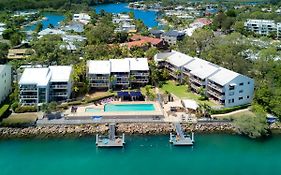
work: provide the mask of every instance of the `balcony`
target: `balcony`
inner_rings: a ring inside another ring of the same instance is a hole
[[[117,85],[129,85],[129,81],[116,81],[115,85],[116,84]]]
[[[130,82],[135,83],[148,83],[150,81],[147,79],[135,79],[137,80],[133,80]]]
[[[20,99],[37,99],[37,95],[20,95]]]
[[[212,83],[209,82],[208,85],[208,87],[217,91],[221,93],[223,93],[224,92],[223,87],[221,87]]]
[[[90,77],[90,81],[99,80],[109,80],[109,77]]]
[[[66,85],[51,85],[50,88],[55,89],[67,89],[69,87]]]
[[[50,94],[51,96],[60,97],[64,97],[68,95],[66,92],[54,92]]]
[[[210,90],[208,90],[207,93],[212,96],[215,97],[220,100],[224,100],[224,95],[220,94]]]
[[[131,76],[149,76],[149,73],[131,73]]]
[[[20,92],[24,92],[22,91],[29,92],[37,92],[37,88],[20,88]]]
[[[197,79],[193,77],[190,77],[189,79],[191,82],[192,84],[193,82],[201,86],[205,85],[204,84],[204,81]]]
[[[190,87],[196,91],[197,93],[198,91],[201,87],[202,86],[197,86],[193,84],[190,84]]]
[[[108,87],[109,85],[109,83],[91,83],[91,87]]]

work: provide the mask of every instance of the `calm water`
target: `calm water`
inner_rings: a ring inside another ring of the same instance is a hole
[[[254,141],[239,136],[221,135],[197,135],[196,140],[196,145],[193,147],[173,147],[168,142],[168,136],[130,137],[126,139],[127,143],[125,149],[96,149],[94,138],[66,139],[44,140],[13,140],[0,142],[0,153],[1,157],[0,162],[1,175],[51,175],[60,175],[64,174],[71,175],[76,175],[80,174],[87,175],[108,175],[112,174],[123,175],[147,175],[151,174],[158,175],[184,174],[197,175],[248,175],[253,174],[257,175],[274,174],[281,174],[280,162],[281,154],[281,137],[277,136],[267,141],[262,142]]]
[[[116,111],[120,112],[121,111],[154,111],[155,109],[153,104],[124,104],[120,105],[112,104],[107,104],[106,103],[104,111],[105,110],[107,112],[111,112]]]
[[[55,27],[59,26],[59,23],[65,19],[66,18],[62,15],[53,13],[48,13],[44,14],[44,16],[45,17],[48,19],[41,21],[43,25],[43,30],[47,28],[49,24],[51,24]],[[26,31],[33,31],[36,27],[38,23],[28,26],[27,26],[23,29]]]
[[[156,20],[157,16],[157,12],[152,11],[148,11],[131,9],[127,8],[128,4],[129,3],[121,3],[117,4],[106,4],[98,5],[93,7],[96,11],[98,14],[102,9],[105,10],[107,12],[117,14],[115,13],[130,12],[130,11],[134,12],[135,16],[137,19],[141,19],[147,27],[153,27],[158,26],[158,22]]]

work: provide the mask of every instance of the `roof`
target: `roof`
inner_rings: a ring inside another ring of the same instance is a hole
[[[41,36],[50,34],[59,35],[63,35],[66,33],[64,31],[56,29],[52,29],[48,28],[46,29],[41,31],[37,34]]]
[[[148,61],[147,58],[125,58],[125,59],[130,61],[130,70],[135,71],[148,71],[149,69]]]
[[[184,36],[185,34],[184,33],[173,30],[166,32],[163,34],[164,36],[177,37]]]
[[[150,33],[153,35],[159,35],[163,34],[163,31],[159,30],[150,30]]]
[[[220,67],[202,59],[198,58],[197,58],[193,60],[193,61],[183,67],[191,71],[190,73],[202,79],[204,79],[208,77],[219,70]]]
[[[111,63],[111,72],[130,72],[130,65],[129,60],[125,59],[110,59]]]
[[[188,99],[184,99],[186,100],[182,100],[182,102],[185,108],[190,109],[196,110],[199,106],[198,105],[196,101]]]
[[[219,71],[213,75],[209,77],[209,80],[213,81],[223,86],[224,85],[226,84],[235,78],[240,75],[241,74],[239,74],[235,72],[221,67]]]
[[[153,44],[151,45],[156,45],[162,42],[164,40],[157,38],[150,37],[139,35],[133,35],[131,38],[131,40],[136,41],[140,40]]]
[[[65,82],[70,80],[70,76],[72,71],[72,67],[70,66],[51,66],[48,68],[26,68],[23,73],[20,79],[19,84],[34,84],[38,86],[47,86],[50,81],[53,82]]]
[[[168,62],[173,65],[179,67],[183,66],[188,63],[194,60],[194,58],[185,54],[175,51],[172,51],[172,55],[168,56],[167,58],[167,62]]]
[[[49,68],[51,72],[51,82],[68,82],[70,79],[72,71],[72,66],[50,66]]]
[[[88,73],[91,74],[110,74],[111,66],[110,61],[100,60],[90,60],[92,61],[88,61]]]
[[[19,84],[34,84],[40,86],[46,86],[48,83],[51,77],[51,76],[49,68],[26,68],[23,73],[20,79]]]

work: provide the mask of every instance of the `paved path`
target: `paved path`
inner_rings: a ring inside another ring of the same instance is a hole
[[[228,116],[241,113],[246,112],[250,112],[249,108],[245,108],[247,109],[243,109],[239,110],[224,114],[221,114],[211,115],[212,118],[215,117],[217,118],[222,117]]]

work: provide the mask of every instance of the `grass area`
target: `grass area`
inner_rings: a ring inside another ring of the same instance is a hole
[[[7,104],[2,105],[4,106],[0,106],[0,120],[3,116],[4,118],[4,116],[7,112],[8,111],[10,106]]]
[[[37,115],[35,114],[27,113],[29,114],[25,113],[21,113],[23,114],[13,114],[7,118],[2,120],[1,125],[4,126],[16,126],[30,124],[34,123],[37,119]]]
[[[192,99],[198,102],[199,103],[204,103],[210,106],[217,106],[219,105],[211,101],[207,100],[203,101],[198,99],[201,97],[200,96],[192,92],[189,92],[186,85],[179,85],[177,86],[174,81],[167,81],[161,88],[162,92],[168,91],[169,93],[173,94],[179,98],[182,99]]]

